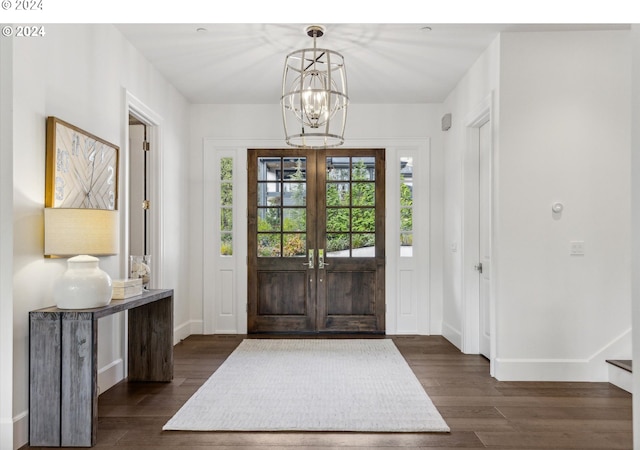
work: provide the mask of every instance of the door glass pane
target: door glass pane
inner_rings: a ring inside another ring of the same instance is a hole
[[[232,183],[227,182],[223,182],[220,186],[220,202],[221,206],[231,206],[233,197],[233,187]]]
[[[404,232],[400,234],[400,245],[401,243],[400,252],[400,257],[409,257],[413,256],[413,246],[412,248],[413,240],[413,233],[406,233]]]
[[[335,206],[348,206],[350,201],[350,183],[326,183],[326,204],[328,207]]]
[[[357,257],[375,257],[375,233],[354,233],[352,236],[352,256]]]
[[[337,157],[326,157],[326,168],[327,172],[326,177],[327,180],[350,180],[349,172],[350,173],[350,157]]]
[[[352,185],[352,206],[375,206],[375,184],[370,182],[353,182]]]
[[[352,179],[357,181],[362,180],[375,180],[375,157],[353,157],[352,160]]]
[[[279,180],[282,172],[281,165],[281,157],[259,157],[257,165],[257,181],[264,181]]]
[[[279,206],[281,203],[280,183],[266,183],[262,182],[257,184],[257,202],[258,206]]]
[[[306,158],[294,157],[296,158],[283,158],[283,166],[284,170],[283,175],[281,179],[286,180],[290,180],[301,181],[306,180]]]
[[[306,206],[306,183],[290,182],[283,183],[284,197],[284,206]]]
[[[302,233],[296,234],[288,234],[283,235],[283,257],[305,257],[306,253],[306,234]]]
[[[327,257],[349,257],[350,242],[349,241],[349,234],[345,233],[327,233],[326,238],[327,240],[326,245]]]
[[[293,231],[306,232],[306,209],[302,208],[286,208],[283,212],[284,217],[283,220],[283,231]]]
[[[222,232],[220,236],[220,254],[224,256],[231,256],[233,253],[233,240],[232,233]]]
[[[372,208],[352,208],[352,222],[351,231],[356,232],[375,232],[375,210]]]
[[[403,232],[412,231],[412,208],[401,208],[400,211],[401,220],[400,229]]]
[[[220,159],[220,180],[225,181],[232,181],[233,177],[233,173],[232,169],[233,163],[233,158],[229,157],[224,157]]]
[[[258,232],[271,231],[281,231],[280,214],[280,208],[258,208]]]
[[[228,208],[222,208],[221,211],[221,221],[220,230],[223,231],[232,231],[233,223],[233,210]]]
[[[350,225],[350,210],[347,208],[328,208],[326,212],[326,232],[332,232],[349,231]]]
[[[257,239],[258,243],[258,257],[278,257],[281,255],[280,246],[280,233],[258,233]]]

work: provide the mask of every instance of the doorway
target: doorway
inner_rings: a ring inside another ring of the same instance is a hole
[[[463,284],[462,337],[461,348],[464,353],[484,355],[490,362],[490,374],[494,369],[496,327],[495,322],[496,313],[493,297],[492,286],[496,281],[493,272],[492,251],[493,179],[492,181],[494,123],[492,117],[493,94],[489,94],[469,115],[465,123],[468,140],[464,155],[463,190],[463,231],[462,280]]]
[[[385,153],[383,149],[326,149],[320,150],[298,149],[250,149],[247,156],[248,176],[248,333],[385,333]]]
[[[134,116],[129,114],[129,163],[130,173],[129,210],[129,254],[134,255],[146,255],[150,254],[149,209],[150,204],[148,195],[149,187],[149,164],[148,157],[149,145],[147,125]]]

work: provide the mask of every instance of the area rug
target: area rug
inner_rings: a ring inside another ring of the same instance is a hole
[[[340,431],[363,432],[446,432],[451,431],[391,339],[245,339],[218,369],[164,426],[163,430],[217,431]]]

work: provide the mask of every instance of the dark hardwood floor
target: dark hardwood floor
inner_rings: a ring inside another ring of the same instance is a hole
[[[161,431],[163,425],[224,361],[245,336],[217,336],[191,336],[175,347],[175,377],[172,383],[120,383],[99,396],[99,419],[97,445],[100,449],[170,449],[193,450],[207,448],[216,450],[273,449],[299,449],[358,448],[362,449],[421,448],[437,449],[452,448],[481,449],[487,448],[522,449],[632,449],[632,410],[630,394],[608,383],[500,382],[490,377],[488,361],[481,356],[461,354],[454,346],[440,336],[407,336],[392,338],[451,428],[451,433],[364,433],[272,432],[268,433],[192,432]],[[274,336],[252,336],[266,339]]]

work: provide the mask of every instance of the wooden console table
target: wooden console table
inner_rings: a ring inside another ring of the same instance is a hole
[[[98,419],[97,356],[98,319],[120,312],[128,310],[128,380],[170,382],[173,378],[173,289],[147,291],[138,296],[122,300],[112,300],[108,306],[93,309],[69,310],[51,307],[29,312],[29,395],[29,446],[88,447],[95,445]]]

